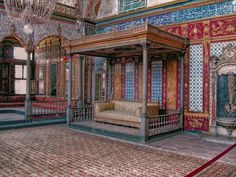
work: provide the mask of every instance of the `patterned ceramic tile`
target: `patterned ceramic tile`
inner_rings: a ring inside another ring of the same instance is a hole
[[[236,46],[236,41],[228,41],[226,42],[221,42],[211,43],[211,56],[213,56],[213,55],[218,57],[222,54],[222,50],[224,46],[225,48],[228,44],[232,44]]]
[[[194,45],[190,46],[190,90],[189,107],[190,111],[201,112],[203,111],[203,45]]]
[[[151,96],[152,101],[158,101],[160,104],[161,106],[162,102],[162,61],[153,61],[152,64],[152,98]]]
[[[146,7],[146,0],[119,0],[119,10],[120,14],[122,12],[134,10],[139,8]]]
[[[148,18],[141,18],[134,20],[113,25],[97,29],[97,33],[101,33],[110,32],[114,28],[118,30],[122,30],[127,29],[133,26],[137,26],[143,24],[147,21],[149,23],[157,26],[162,25],[177,23],[189,21],[193,20],[197,20],[207,18],[225,15],[230,14],[236,13],[236,9],[232,1],[224,1],[218,3],[202,6],[189,9],[186,9],[178,11],[165,13],[147,17]]]
[[[135,69],[135,64],[133,63],[127,63],[125,69],[125,99],[128,100],[134,100],[134,81],[135,77],[134,79]]]
[[[95,62],[95,72],[100,72],[104,70],[104,64],[106,60],[106,58],[100,57],[96,57]]]

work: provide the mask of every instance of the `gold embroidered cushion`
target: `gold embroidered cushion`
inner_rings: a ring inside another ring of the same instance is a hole
[[[112,102],[105,102],[103,103],[95,103],[95,112],[99,112],[107,110],[114,110],[115,108],[115,104]]]

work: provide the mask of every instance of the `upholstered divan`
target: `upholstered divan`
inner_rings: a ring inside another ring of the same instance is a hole
[[[141,116],[141,112],[142,104],[138,102],[122,101],[112,101],[110,102],[105,102],[95,103],[95,105],[94,120],[98,122],[102,122],[115,124],[128,126],[140,128]],[[149,117],[152,117],[158,115],[158,105],[153,103],[148,103],[147,108],[147,113]]]

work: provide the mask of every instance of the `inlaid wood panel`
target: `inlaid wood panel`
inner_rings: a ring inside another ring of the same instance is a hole
[[[122,81],[121,83],[122,79],[122,65],[120,64],[116,64],[115,67],[115,90],[114,97],[116,100],[120,100],[122,95]]]
[[[176,92],[177,82],[177,60],[171,60],[167,61],[167,95],[166,104],[167,110],[175,110],[176,108],[176,102],[177,96]]]

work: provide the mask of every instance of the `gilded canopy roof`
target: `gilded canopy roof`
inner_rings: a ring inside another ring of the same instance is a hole
[[[116,57],[140,55],[142,54],[142,45],[147,44],[149,48],[149,54],[172,53],[182,51],[189,45],[189,40],[169,33],[162,30],[157,27],[147,24],[142,25],[138,26],[125,30],[121,31],[114,31],[109,33],[99,34],[84,37],[79,39],[69,40],[63,41],[62,47],[66,49],[67,54],[72,53],[76,53],[84,55],[96,56],[109,57]]]

